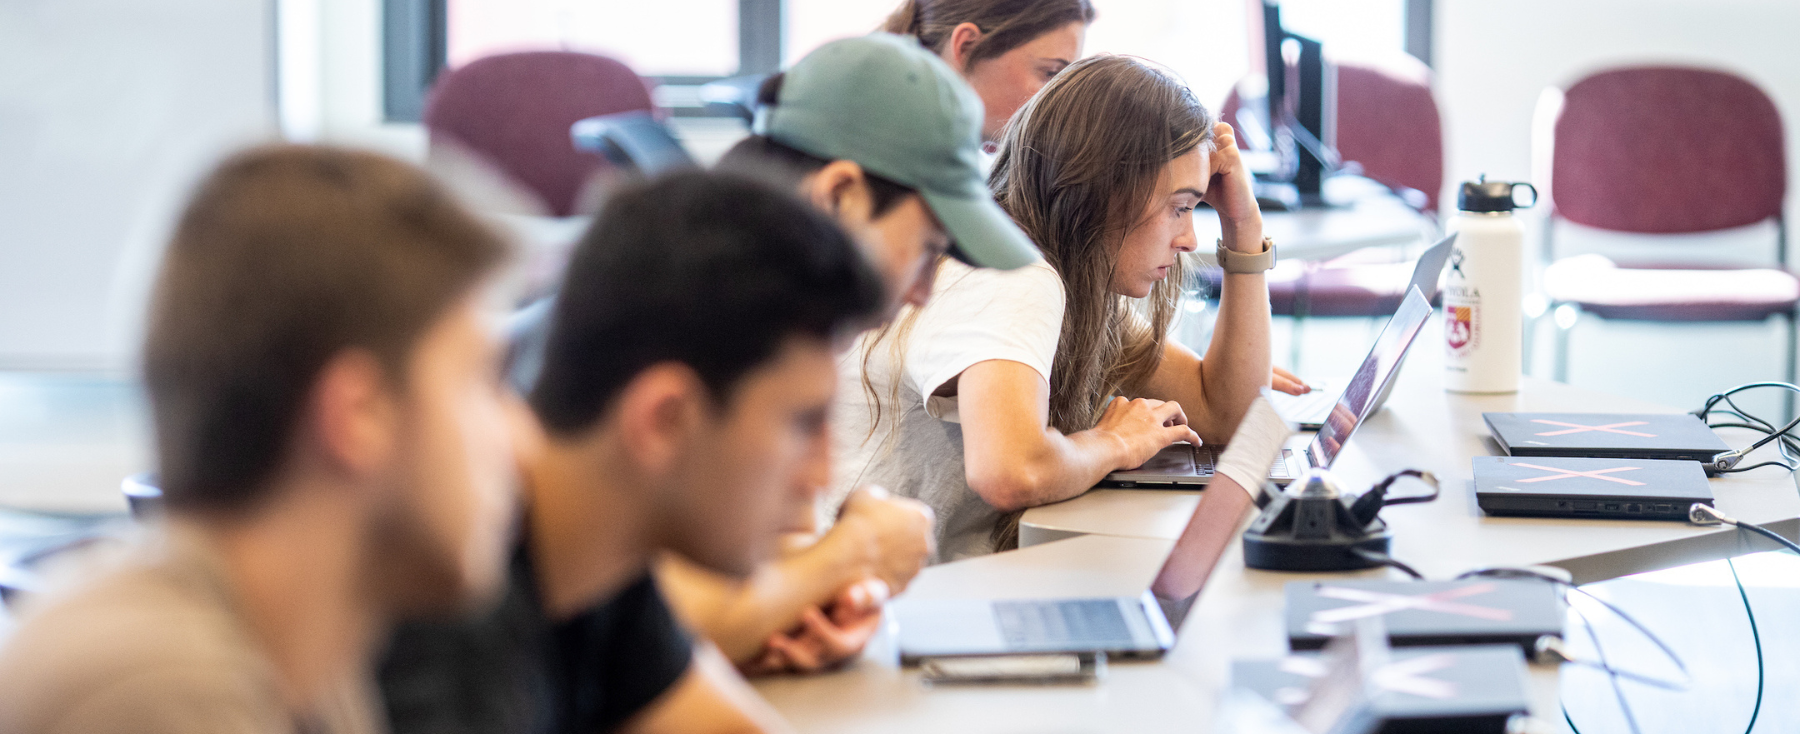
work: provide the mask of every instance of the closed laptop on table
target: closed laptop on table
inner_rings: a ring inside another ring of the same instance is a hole
[[[1562,456],[1680,460],[1711,462],[1715,456],[1731,450],[1701,419],[1691,414],[1545,413],[1486,412],[1483,418],[1497,444],[1511,456]]]
[[[1686,521],[1690,506],[1696,503],[1712,504],[1713,496],[1705,473],[1698,462],[1631,458],[1517,457],[1476,457],[1472,459],[1478,505],[1488,514],[1549,517],[1598,517],[1622,519],[1656,519]]]

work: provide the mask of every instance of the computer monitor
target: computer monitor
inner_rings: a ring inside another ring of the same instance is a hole
[[[1279,170],[1264,176],[1266,181],[1292,185],[1300,206],[1323,206],[1322,185],[1324,176],[1341,163],[1335,148],[1336,70],[1324,58],[1322,42],[1288,31],[1282,26],[1279,2],[1263,0],[1259,43],[1252,43],[1252,69],[1260,64],[1267,79],[1266,96],[1260,107],[1264,128],[1281,163]],[[1296,47],[1295,63],[1290,71],[1287,52],[1290,42]]]

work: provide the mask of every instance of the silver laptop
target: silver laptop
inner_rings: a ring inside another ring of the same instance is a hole
[[[998,600],[966,599],[898,599],[889,607],[899,627],[898,645],[903,662],[910,663],[929,657],[1009,654],[1106,652],[1110,656],[1157,657],[1174,645],[1176,632],[1206,581],[1235,538],[1217,538],[1216,526],[1236,527],[1246,504],[1200,501],[1148,591],[1132,597]],[[1240,492],[1234,480],[1220,477],[1221,491]],[[1217,517],[1218,513],[1230,513],[1230,518]]]
[[[1388,391],[1411,344],[1432,313],[1432,308],[1419,287],[1409,285],[1409,291],[1344,390],[1340,392],[1321,428],[1301,453],[1285,449],[1271,467],[1269,481],[1284,486],[1308,467],[1329,468],[1355,429],[1373,412]],[[1098,486],[1143,489],[1197,489],[1213,481],[1217,454],[1223,447],[1172,444],[1139,468],[1111,473]]]
[[[1271,401],[1283,416],[1305,430],[1318,430],[1332,410],[1336,401],[1331,398],[1338,393],[1329,388],[1337,387],[1328,382],[1317,386],[1311,393],[1297,396],[1277,392]],[[1420,289],[1428,303],[1436,299],[1443,270],[1448,260],[1457,235],[1453,233],[1440,240],[1418,257],[1409,285]],[[1390,381],[1372,404],[1371,413],[1381,408],[1391,392],[1393,381]]]

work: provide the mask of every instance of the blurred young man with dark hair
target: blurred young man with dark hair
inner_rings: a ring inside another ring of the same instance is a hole
[[[513,504],[514,459],[507,434],[509,407],[482,308],[484,282],[505,256],[505,247],[417,169],[376,155],[318,148],[278,147],[250,151],[226,162],[198,188],[169,247],[153,301],[142,366],[155,421],[168,527],[159,541],[103,574],[35,600],[0,657],[0,732],[116,732],[356,732],[382,729],[367,684],[370,652],[395,617],[461,606],[498,586]]]
[[[507,593],[498,609],[474,619],[407,625],[396,635],[381,675],[395,732],[711,732],[777,730],[783,725],[710,646],[695,647],[674,619],[649,569],[659,552],[672,551],[717,574],[742,579],[774,552],[779,533],[829,479],[827,414],[835,386],[835,348],[879,314],[884,294],[878,277],[831,218],[767,184],[730,175],[686,172],[623,190],[606,205],[572,257],[554,312],[540,375],[529,399],[548,435],[526,460],[524,522]]]
[[[889,288],[884,321],[904,307],[924,304],[945,253],[979,267],[1010,269],[1038,261],[1037,250],[991,198],[980,163],[983,103],[951,67],[908,37],[876,34],[826,43],[760,88],[758,119],[752,135],[723,156],[719,168],[769,173],[833,218],[856,239]],[[677,609],[749,672],[811,671],[835,665],[859,653],[878,625],[882,604],[890,593],[899,593],[931,555],[932,516],[918,502],[868,486],[827,500],[835,522],[821,535],[813,512],[792,522],[787,552],[746,583],[736,585],[672,556],[660,571]],[[859,380],[849,377],[839,391],[859,390]]]

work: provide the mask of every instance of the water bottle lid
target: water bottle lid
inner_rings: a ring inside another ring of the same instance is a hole
[[[1522,182],[1487,181],[1484,174],[1475,181],[1462,183],[1458,199],[1459,210],[1473,212],[1509,212],[1517,208],[1528,208],[1534,205],[1537,199],[1537,191],[1531,184]],[[1530,200],[1520,205],[1516,198],[1516,191],[1519,187],[1530,191]]]

